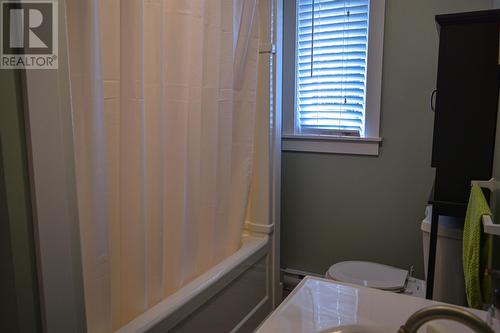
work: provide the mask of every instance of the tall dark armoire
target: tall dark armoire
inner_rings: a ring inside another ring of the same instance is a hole
[[[464,217],[470,190],[470,180],[485,180],[491,178],[492,173],[500,81],[499,68],[500,59],[499,46],[500,10],[485,11],[440,15],[436,16],[439,36],[439,53],[436,91],[432,157],[432,165],[435,169],[435,178],[433,190],[429,201],[433,206],[427,282],[427,298],[432,298],[436,247],[439,215]]]

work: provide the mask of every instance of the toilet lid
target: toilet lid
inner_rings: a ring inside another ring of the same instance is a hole
[[[372,262],[356,261],[345,261],[334,264],[328,271],[329,276],[335,280],[378,289],[389,290],[399,290],[404,289],[405,283],[408,275],[408,271],[385,265]]]

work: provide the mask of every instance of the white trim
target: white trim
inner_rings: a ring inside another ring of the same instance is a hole
[[[270,189],[270,223],[274,225],[274,231],[272,237],[272,285],[273,309],[277,307],[282,301],[282,285],[280,279],[280,225],[281,203],[281,152],[282,120],[282,88],[283,64],[282,60],[283,48],[283,0],[273,0],[273,41],[276,47],[275,49],[276,53],[272,58],[273,66],[272,94],[274,107],[271,111],[270,132],[270,152],[271,156],[270,161],[270,170],[271,174],[269,187]]]
[[[294,108],[286,109],[284,113],[284,124],[289,126],[284,126],[283,139],[283,151],[297,151],[331,153],[365,155],[379,155],[380,117],[382,85],[383,49],[384,41],[385,7],[385,0],[370,0],[370,6],[368,40],[368,48],[366,90],[365,123],[365,135],[354,142],[350,136],[347,140],[343,140],[343,137],[319,135],[314,137],[314,139],[309,138],[296,132],[295,97],[295,88],[292,94]],[[293,56],[295,60],[295,53],[286,56]],[[293,77],[295,82],[295,67]],[[295,128],[290,128],[292,123]]]
[[[30,159],[31,186],[39,282],[40,286],[43,332],[86,332],[85,310],[81,258],[73,142],[73,135],[67,50],[65,0],[59,0],[59,65],[57,70],[25,70],[25,89],[23,97],[27,108],[27,128]]]
[[[380,129],[380,111],[381,105],[382,83],[383,52],[384,46],[385,5],[385,0],[370,0],[369,26],[368,47],[367,72],[365,110],[365,137],[379,137]]]
[[[269,235],[273,233],[274,231],[274,224],[263,224],[253,223],[249,221],[245,221],[244,225],[244,229],[251,233],[252,234],[262,234]]]
[[[324,153],[345,154],[379,156],[379,146],[382,140],[381,138],[373,138],[345,137],[333,136],[317,135],[313,136],[309,135],[284,135],[282,141],[282,151],[288,151],[311,152]]]
[[[284,134],[281,139],[294,140],[316,140],[339,141],[362,142],[382,142],[382,138],[376,137],[367,137],[345,136],[326,135],[306,134],[300,134],[290,135]]]

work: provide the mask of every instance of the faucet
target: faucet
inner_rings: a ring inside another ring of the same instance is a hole
[[[442,305],[437,305],[424,308],[411,315],[403,326],[399,329],[398,333],[417,333],[417,331],[421,326],[430,321],[440,319],[445,319],[459,322],[467,326],[474,331],[481,333],[494,333],[493,329],[488,326],[488,324],[475,315],[461,308],[452,306]]]

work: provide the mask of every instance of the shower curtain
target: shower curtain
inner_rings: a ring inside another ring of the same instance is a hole
[[[238,249],[247,205],[252,170],[257,78],[258,44],[257,0],[66,0],[72,109],[74,119],[75,151],[88,332],[108,332],[115,330],[163,299]]]

